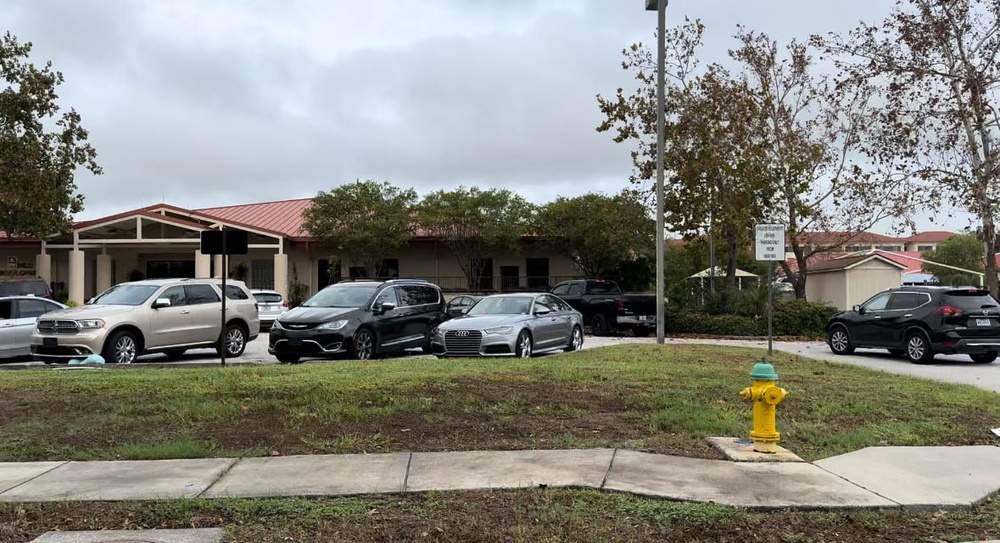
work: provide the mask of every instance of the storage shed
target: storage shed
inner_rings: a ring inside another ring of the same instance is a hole
[[[843,310],[863,302],[875,294],[888,288],[902,285],[906,266],[876,253],[853,255],[816,262],[808,271],[806,285],[807,300],[827,303]]]

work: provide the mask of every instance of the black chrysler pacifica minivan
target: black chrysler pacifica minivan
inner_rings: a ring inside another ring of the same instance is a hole
[[[281,315],[273,324],[269,333],[269,350],[281,363],[297,363],[304,357],[330,358],[345,355],[359,359],[370,359],[381,354],[415,348],[430,352],[430,331],[447,318],[444,298],[438,286],[426,281],[410,279],[360,280],[339,282],[325,288],[299,306]]]

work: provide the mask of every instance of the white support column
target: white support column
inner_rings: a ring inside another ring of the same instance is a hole
[[[43,253],[42,254],[36,255],[35,262],[36,275],[44,279],[48,283],[52,282],[51,254]]]
[[[221,280],[223,269],[223,255],[213,255],[214,263],[214,278],[220,278]]]
[[[211,272],[211,263],[212,255],[203,254],[200,250],[195,250],[195,278],[210,278]]]
[[[85,273],[86,269],[85,262],[85,254],[84,250],[74,249],[69,251],[68,290],[69,299],[79,305],[83,305],[85,301]]]
[[[274,256],[274,290],[280,293],[284,299],[287,299],[288,293],[288,254],[279,253]]]
[[[110,288],[114,283],[112,275],[112,257],[107,254],[98,254],[96,261],[96,290],[95,295],[99,294]]]

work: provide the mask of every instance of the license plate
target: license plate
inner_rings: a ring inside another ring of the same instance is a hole
[[[638,317],[639,321],[655,321],[655,316],[640,316]]]
[[[57,338],[51,337],[45,337],[47,338],[43,338],[43,345],[47,347],[54,347],[58,345],[58,341]]]
[[[986,318],[977,318],[976,321],[976,325],[979,326],[984,327],[988,327],[992,324],[990,319]]]

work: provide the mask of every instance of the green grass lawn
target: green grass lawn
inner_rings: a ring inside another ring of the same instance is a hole
[[[750,382],[748,374],[763,350],[690,345],[625,345],[525,360],[499,359],[345,361],[295,366],[0,372],[0,461],[75,459],[141,459],[280,454],[552,448],[618,447],[711,458],[718,456],[702,438],[709,436],[746,436],[751,424],[751,407],[737,393]],[[808,461],[875,445],[936,445],[995,444],[989,429],[1000,425],[1000,404],[995,393],[967,386],[945,384],[775,353],[772,360],[789,395],[777,410],[782,444]]]
[[[905,512],[898,510],[863,510],[828,512],[758,512],[709,504],[682,503],[594,490],[527,489],[523,490],[457,492],[326,499],[190,500],[131,503],[111,502],[27,504],[0,504],[0,542],[22,543],[52,529],[71,530],[219,527],[227,531],[226,543],[350,542],[417,541],[476,543],[481,542],[701,542],[710,543],[927,542],[961,542],[985,540],[1000,536],[1000,507],[996,502],[963,510],[932,512]]]

